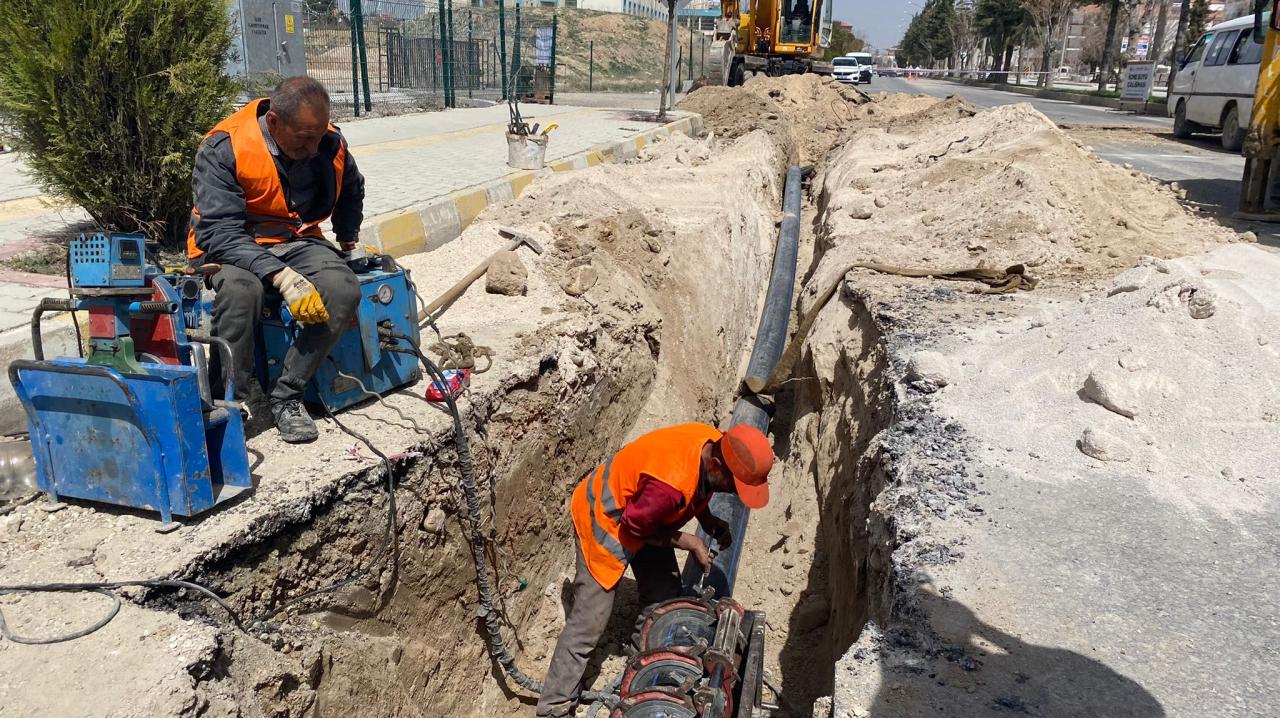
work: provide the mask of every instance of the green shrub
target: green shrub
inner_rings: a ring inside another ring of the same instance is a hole
[[[203,134],[229,111],[236,87],[222,72],[233,38],[225,0],[3,0],[0,4],[0,129],[24,155],[35,179],[46,193],[81,205],[102,227],[122,231],[143,231],[153,238],[175,242],[184,234],[191,204],[190,180],[194,152]]]

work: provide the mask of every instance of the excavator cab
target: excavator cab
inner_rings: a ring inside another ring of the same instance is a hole
[[[717,22],[704,79],[708,84],[741,86],[747,72],[762,73],[773,76],[814,72],[830,75],[832,66],[819,60],[831,41],[833,0],[721,0],[721,17]]]

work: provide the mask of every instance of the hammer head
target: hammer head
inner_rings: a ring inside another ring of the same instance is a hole
[[[512,251],[522,244],[528,247],[538,255],[542,254],[544,250],[540,244],[528,234],[509,227],[499,227],[498,231],[501,236],[512,240]]]

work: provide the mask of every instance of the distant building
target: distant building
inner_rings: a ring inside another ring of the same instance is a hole
[[[646,17],[654,19],[665,20],[667,16],[667,8],[665,0],[514,0],[523,7],[555,7],[578,8],[599,11],[633,15]]]

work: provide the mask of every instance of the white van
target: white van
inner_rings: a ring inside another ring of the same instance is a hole
[[[1222,23],[1208,29],[1190,51],[1175,77],[1168,99],[1168,111],[1174,118],[1174,136],[1185,139],[1198,131],[1222,130],[1222,147],[1235,152],[1241,149],[1249,123],[1264,45],[1253,41],[1253,15]]]

